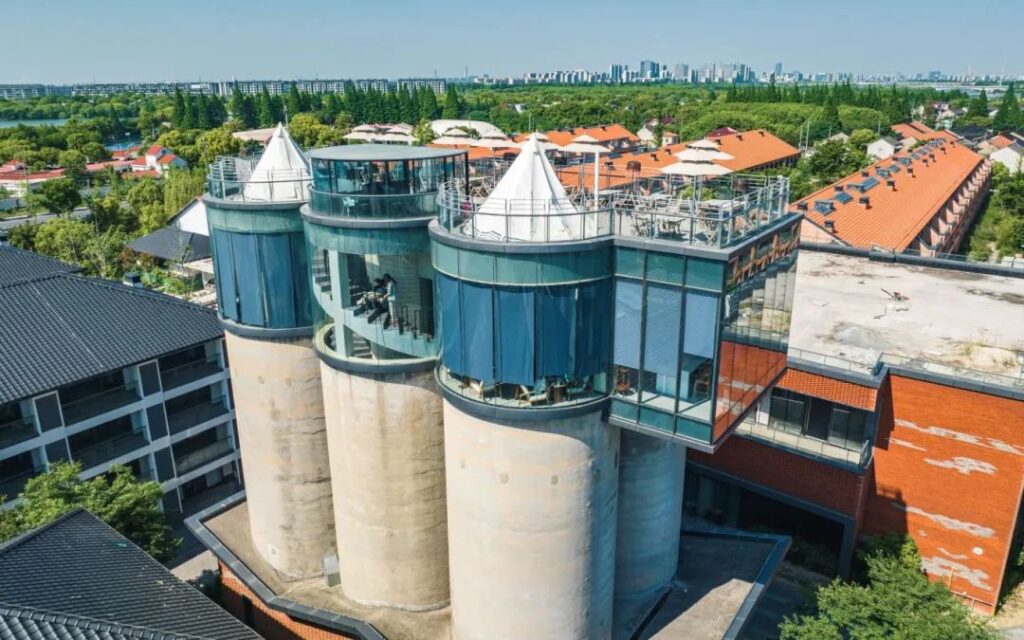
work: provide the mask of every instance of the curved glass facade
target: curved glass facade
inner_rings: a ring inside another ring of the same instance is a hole
[[[390,145],[353,145],[312,151],[313,189],[304,222],[315,312],[316,344],[323,352],[341,360],[368,363],[410,364],[433,361],[439,352],[435,322],[435,285],[427,223],[437,212],[436,191],[440,181],[465,178],[466,158],[464,151]],[[379,223],[330,224],[332,217],[379,219]]]
[[[392,145],[354,145],[314,151],[310,154],[313,176],[310,204],[313,211],[322,215],[363,218],[414,218],[435,216],[437,211],[436,194],[440,183],[451,180],[465,180],[467,173],[466,154],[460,151],[419,147],[404,147]]]
[[[301,221],[297,208],[265,210],[257,208],[218,208],[214,203],[206,201],[220,317],[247,326],[272,329],[306,328],[313,324],[308,282],[309,270]]]

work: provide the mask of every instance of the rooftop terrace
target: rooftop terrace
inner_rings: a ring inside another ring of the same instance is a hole
[[[1007,276],[988,275],[952,268],[938,268],[872,260],[862,257],[804,250],[800,253],[790,341],[790,357],[817,361],[826,366],[847,368],[854,372],[871,374],[880,359],[886,363],[928,370],[941,375],[951,375],[1019,387],[1023,385],[1022,360],[1024,352],[1024,280]]]

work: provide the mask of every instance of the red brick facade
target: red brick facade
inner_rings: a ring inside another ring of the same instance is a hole
[[[221,600],[223,607],[239,619],[246,623],[267,640],[348,640],[352,637],[336,631],[329,630],[307,623],[299,621],[286,614],[274,610],[268,607],[240,580],[223,563],[219,563],[221,578]],[[251,620],[246,620],[246,598],[251,604]]]
[[[980,612],[994,613],[1012,540],[1024,486],[1024,402],[890,374],[878,392],[878,424],[872,463],[861,475],[751,440],[733,436],[713,455],[689,451],[690,460],[750,482],[855,517],[859,534],[908,533],[917,541],[928,575],[943,582]],[[830,388],[825,377],[819,381],[799,380],[801,392],[835,401],[833,393],[817,394],[808,392],[815,386]]]
[[[865,533],[906,532],[913,536],[920,549],[926,571],[983,611],[992,612],[997,602],[1024,485],[1024,402],[892,375],[880,391],[879,426],[874,449],[874,465],[863,529]]]

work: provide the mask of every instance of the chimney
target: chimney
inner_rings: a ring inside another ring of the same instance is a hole
[[[838,184],[834,186],[835,193],[836,192],[843,192],[844,190],[844,186],[840,184]]]
[[[914,169],[912,166],[908,166],[907,169],[908,174],[912,176],[912,177],[916,177],[914,174]]]
[[[870,196],[861,196],[857,202],[862,205],[867,209],[871,208],[870,200]]]
[[[764,130],[759,130],[758,132],[763,138],[766,134]]]
[[[737,139],[738,141],[742,141],[743,139],[743,135],[741,134],[737,134]]]
[[[896,191],[896,183],[894,179],[890,179],[886,181],[886,185],[891,188],[892,191]]]
[[[870,173],[868,170],[862,170],[859,174],[863,177],[869,177]]]
[[[801,211],[807,211],[808,209],[808,203],[806,202],[799,202],[797,205],[797,209]]]
[[[825,220],[824,223],[825,230],[831,233],[835,233],[835,222],[832,220]]]
[[[132,271],[124,274],[123,280],[123,284],[130,287],[137,288],[143,288],[143,285],[141,281],[141,276],[138,272]]]

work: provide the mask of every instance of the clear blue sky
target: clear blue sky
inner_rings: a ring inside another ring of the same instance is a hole
[[[461,76],[466,65],[471,74],[517,75],[525,71],[567,68],[605,69],[612,60],[635,67],[643,57],[668,62],[746,61],[761,71],[778,61],[802,71],[923,72],[928,70],[1024,73],[1024,0],[734,0],[727,2],[685,0],[622,2],[563,0],[221,0],[2,0],[2,40],[6,62],[0,71],[0,83],[39,82],[140,81],[247,78],[343,77]]]

